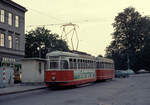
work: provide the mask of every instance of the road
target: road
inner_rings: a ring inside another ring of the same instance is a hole
[[[137,74],[139,75],[135,75],[128,78],[113,79],[112,81],[108,81],[104,82],[96,83],[86,86],[76,88],[68,89],[53,90],[49,89],[43,89],[35,91],[23,93],[16,94],[12,95],[0,96],[0,105],[150,105],[150,74]]]

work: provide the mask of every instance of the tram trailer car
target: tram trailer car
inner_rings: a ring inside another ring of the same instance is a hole
[[[95,71],[101,71],[101,69],[96,69],[97,64],[99,64],[96,62],[99,62],[99,58],[97,58],[97,61],[95,57],[88,55],[81,54],[68,52],[56,51],[52,51],[54,52],[49,53],[46,55],[47,61],[45,73],[45,82],[48,87],[55,86],[74,86],[83,84],[91,82],[95,82],[95,81],[100,78],[97,77],[102,76],[96,74],[97,72]],[[107,79],[106,77],[105,79]]]
[[[115,78],[114,77],[114,72],[115,72],[114,68],[114,64],[113,60],[101,57],[97,57],[96,60],[96,77],[97,81],[106,80]]]

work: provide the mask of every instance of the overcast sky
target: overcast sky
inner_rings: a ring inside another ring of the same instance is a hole
[[[28,9],[28,11],[26,14],[26,30],[30,30],[32,28],[27,26],[32,25],[37,25],[58,24],[66,24],[70,22],[71,22],[78,25],[79,27],[77,29],[79,40],[79,46],[78,50],[86,52],[95,56],[99,55],[100,54],[104,55],[106,47],[109,45],[112,39],[111,32],[112,34],[113,30],[112,24],[114,21],[115,16],[124,9],[130,6],[131,6],[135,7],[137,11],[138,11],[143,15],[150,15],[150,1],[148,0],[12,0],[20,4]],[[60,25],[53,25],[55,26],[51,26],[45,27],[49,29],[54,33],[59,33],[57,34],[61,35],[61,31]],[[76,42],[76,39],[74,39],[74,42]]]

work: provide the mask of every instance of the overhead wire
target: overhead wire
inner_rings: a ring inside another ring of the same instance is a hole
[[[64,24],[70,23],[71,22],[66,22],[66,21],[59,18],[55,17],[51,15],[49,15],[43,12],[36,9],[30,8],[31,7],[27,6],[27,3],[23,0],[20,1],[23,2],[26,6],[25,5],[26,8],[35,12],[39,14],[43,14],[41,15],[48,17],[49,19],[53,19],[58,21],[62,23],[54,24],[43,24],[35,25],[31,24],[33,25],[28,25],[26,26],[27,28],[32,27],[41,27],[54,26],[60,26]],[[88,20],[87,19],[83,20],[71,21],[74,23],[88,23],[91,22],[89,23],[93,22],[97,22],[101,20],[97,19],[94,19]],[[105,17],[105,19],[106,19],[106,18]]]
[[[25,5],[26,8],[31,10],[35,12],[43,15],[49,18],[59,21],[64,22],[64,20],[58,18],[51,15],[49,15],[43,12],[36,9],[30,8],[31,7],[27,6],[27,3],[25,1],[21,0],[21,2],[23,2],[26,6]]]

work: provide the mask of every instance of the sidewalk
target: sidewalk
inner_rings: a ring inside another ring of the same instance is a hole
[[[4,88],[0,88],[0,96],[5,95],[13,94],[25,92],[36,90],[41,89],[43,89],[47,87],[43,84],[14,84],[14,86],[12,86]]]

